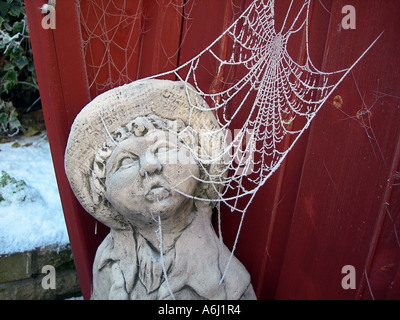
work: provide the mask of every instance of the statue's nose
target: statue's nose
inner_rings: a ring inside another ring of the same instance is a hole
[[[140,174],[141,176],[145,176],[146,172],[148,174],[155,174],[160,173],[162,169],[162,165],[161,164],[157,158],[153,153],[148,152],[140,158]]]

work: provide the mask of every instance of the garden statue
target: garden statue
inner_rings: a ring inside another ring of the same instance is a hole
[[[219,133],[219,125],[208,105],[188,84],[165,80],[141,80],[108,91],[98,96],[79,113],[72,126],[65,155],[65,169],[73,191],[84,208],[97,219],[112,229],[98,248],[93,267],[93,284],[92,299],[256,299],[247,271],[216,235],[211,222],[212,209],[216,204],[225,172],[223,155],[218,162],[205,161],[214,154],[224,154],[224,139]],[[223,274],[229,260],[229,266]]]

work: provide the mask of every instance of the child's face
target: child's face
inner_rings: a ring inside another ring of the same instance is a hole
[[[192,200],[173,190],[177,190],[187,195],[193,195],[197,184],[196,180],[191,176],[199,177],[199,168],[188,149],[173,135],[161,130],[152,130],[143,136],[137,137],[133,135],[120,143],[113,151],[106,164],[106,197],[115,209],[133,224],[139,220],[146,223],[160,215],[161,219],[172,217],[186,202]]]

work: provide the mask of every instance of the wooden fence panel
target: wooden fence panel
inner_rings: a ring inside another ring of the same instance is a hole
[[[384,34],[377,44],[364,58],[332,96],[329,103],[321,110],[313,123],[295,209],[276,297],[282,299],[351,299],[368,298],[368,292],[374,292],[373,283],[369,279],[372,261],[377,260],[377,245],[382,233],[382,225],[386,219],[393,230],[393,222],[388,220],[387,210],[391,195],[393,181],[398,167],[400,123],[399,102],[400,92],[398,55],[400,51],[398,36],[400,6],[394,1],[386,1],[384,5],[377,1],[351,1],[357,11],[357,28],[353,30],[341,30],[342,7],[348,3],[344,1],[334,1],[331,13],[331,20],[323,68],[327,70],[335,70],[352,64],[384,29]],[[344,290],[341,284],[344,275],[341,271],[344,265],[354,265],[356,273],[356,289]],[[392,240],[389,251],[393,253],[391,274],[396,271],[400,247]],[[398,208],[395,202],[392,217],[394,222],[398,220]],[[333,106],[334,96],[340,96],[343,103]],[[391,285],[398,287],[399,283],[386,283],[387,291]],[[383,256],[386,248],[382,242]]]

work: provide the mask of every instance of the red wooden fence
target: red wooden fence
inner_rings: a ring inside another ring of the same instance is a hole
[[[400,299],[400,65],[399,61],[400,51],[400,4],[395,0],[322,0],[312,2],[310,21],[310,54],[315,65],[329,72],[350,66],[383,30],[383,36],[334,93],[313,121],[311,128],[302,136],[281,167],[257,194],[246,216],[235,254],[249,270],[259,299]],[[76,114],[97,94],[119,84],[172,69],[193,57],[216,38],[249,4],[251,0],[157,0],[111,1],[106,15],[91,1],[56,1],[56,29],[43,29],[41,23],[44,15],[39,9],[45,0],[25,0],[29,28],[48,135],[71,244],[84,298],[90,298],[92,264],[96,248],[109,230],[84,212],[71,191],[64,170],[64,152],[70,127]],[[240,217],[223,209],[222,228],[225,244],[232,246]],[[356,30],[341,29],[342,7],[348,4],[356,7]],[[342,268],[346,265],[354,266],[356,289],[344,289]],[[211,64],[202,66],[206,71],[201,81],[212,86],[220,76]],[[291,0],[279,0],[275,4],[277,25],[281,24]],[[289,50],[294,59],[304,60],[305,48],[295,38]],[[113,58],[107,70],[100,67],[104,57]],[[115,10],[125,5],[125,20],[115,14]],[[105,47],[100,37],[112,37],[113,43]],[[300,5],[300,1],[294,1],[293,10]],[[128,17],[135,17],[133,29],[128,27],[134,22]],[[110,33],[104,34],[104,25]]]

